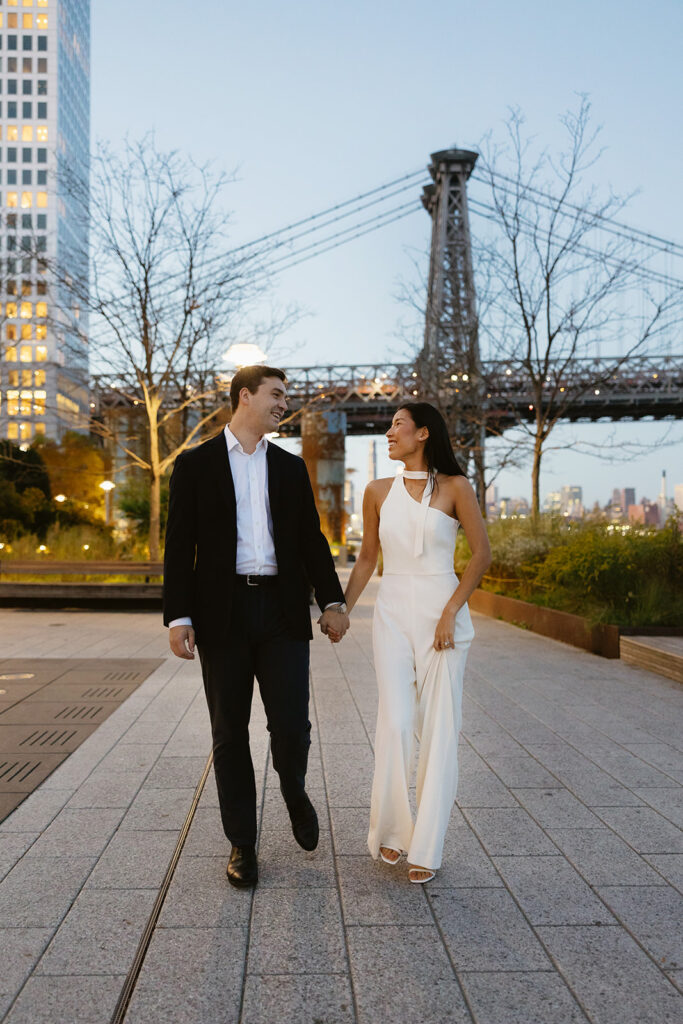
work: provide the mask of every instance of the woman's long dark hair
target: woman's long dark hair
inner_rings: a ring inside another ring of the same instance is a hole
[[[406,402],[399,405],[397,411],[404,410],[408,412],[418,428],[426,427],[430,433],[425,445],[424,454],[430,474],[440,473],[451,476],[458,475],[466,475],[456,459],[450,440],[447,427],[442,415],[434,406],[426,402]]]

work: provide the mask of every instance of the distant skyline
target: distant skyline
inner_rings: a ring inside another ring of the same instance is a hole
[[[683,5],[675,0],[659,0],[645,7],[635,0],[577,1],[571,9],[534,0],[474,4],[441,0],[330,4],[305,0],[294,7],[264,0],[238,6],[207,0],[198,13],[174,0],[160,8],[142,0],[125,0],[93,7],[92,134],[118,144],[126,133],[135,138],[154,129],[159,146],[180,149],[237,175],[225,195],[237,245],[427,164],[431,152],[455,144],[474,148],[488,131],[498,135],[509,105],[519,105],[526,114],[529,130],[551,148],[559,142],[558,116],[582,93],[589,94],[605,151],[591,175],[599,190],[635,195],[622,219],[639,228],[683,242],[683,209],[678,201],[683,153],[683,134],[679,131]],[[397,298],[400,282],[414,278],[413,259],[423,260],[429,240],[429,215],[421,212],[282,274],[272,296],[281,306],[295,304],[307,312],[271,355],[285,366],[405,359],[407,344],[400,331],[407,312]],[[625,462],[610,463],[565,449],[548,455],[542,473],[542,494],[568,483],[581,483],[588,502],[605,501],[614,487],[635,486],[639,495],[656,496],[662,467],[673,484],[683,479],[683,424],[676,423],[669,434],[678,442]],[[642,422],[562,427],[555,436],[563,444],[572,436],[597,443],[614,431],[625,441],[655,442],[667,426]],[[502,474],[498,487],[511,496],[530,494],[529,468]],[[347,464],[358,468],[357,482],[367,476],[367,440],[351,438],[347,445]],[[670,270],[683,277],[679,263]]]

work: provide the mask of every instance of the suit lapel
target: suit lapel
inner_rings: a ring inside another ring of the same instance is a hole
[[[213,447],[212,458],[216,476],[216,480],[219,492],[229,512],[232,519],[236,521],[236,501],[235,490],[224,432],[222,432],[209,442]]]
[[[282,519],[281,505],[282,491],[282,480],[280,450],[269,441],[266,451],[268,493],[276,552],[278,554],[280,534],[280,527]]]

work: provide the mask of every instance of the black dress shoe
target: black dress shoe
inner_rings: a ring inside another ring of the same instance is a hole
[[[304,793],[297,803],[288,807],[291,821],[293,834],[298,844],[306,851],[312,851],[317,847],[319,839],[319,827],[317,814],[308,796]]]
[[[227,868],[228,881],[234,886],[240,888],[247,888],[255,886],[258,880],[258,870],[256,854],[254,845],[239,847],[233,845]]]

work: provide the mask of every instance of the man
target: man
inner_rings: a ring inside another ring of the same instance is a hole
[[[343,635],[349,626],[344,597],[327,543],[321,531],[304,460],[268,442],[265,434],[275,431],[286,412],[286,376],[281,369],[255,365],[238,370],[231,385],[232,420],[223,432],[177,458],[171,479],[164,570],[164,623],[170,627],[170,647],[177,657],[192,659],[198,646],[212,730],[214,765],[223,828],[233,847],[227,868],[228,881],[239,888],[257,884],[256,833],[256,793],[248,730],[254,677],[258,682],[266,713],[273,761],[297,842],[308,851],[318,844],[318,818],[304,788],[310,737],[308,706],[309,641],[312,637],[309,604],[309,579],[322,613],[319,623],[323,632]]]

